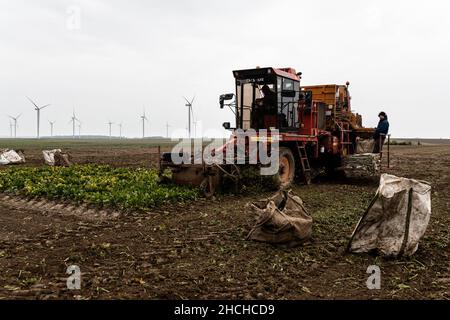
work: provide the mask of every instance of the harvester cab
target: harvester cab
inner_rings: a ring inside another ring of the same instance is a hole
[[[299,128],[298,105],[300,94],[300,75],[290,68],[283,69],[265,68],[255,68],[257,69],[242,70],[234,71],[236,93],[221,95],[219,101],[221,108],[225,106],[232,108],[235,115],[235,126],[231,127],[228,122],[223,125],[228,129],[240,129],[244,130],[253,129],[257,130],[264,129],[277,129],[281,131],[288,131]]]

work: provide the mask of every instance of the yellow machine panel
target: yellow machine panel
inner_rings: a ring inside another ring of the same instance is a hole
[[[315,86],[302,86],[302,88],[306,91],[311,91],[312,93],[312,99],[315,101],[335,106],[336,102],[337,89],[338,85],[319,85]]]
[[[350,111],[350,98],[347,87],[344,85],[328,84],[330,85],[301,86],[302,90],[308,91],[312,91],[312,99],[317,102],[322,103],[336,107],[340,110],[342,108],[346,111]]]

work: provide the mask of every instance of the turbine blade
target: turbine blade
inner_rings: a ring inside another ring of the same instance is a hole
[[[48,104],[39,108],[41,110],[51,105],[52,104]]]
[[[29,96],[26,96],[29,101],[37,108],[38,108],[38,107],[35,102],[28,97]]]
[[[196,97],[195,94],[194,96],[190,104],[191,104],[191,107]]]
[[[185,97],[183,95],[183,97],[187,103],[188,104],[190,104],[189,100]]]

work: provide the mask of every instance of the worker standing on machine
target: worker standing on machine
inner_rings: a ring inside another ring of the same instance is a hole
[[[382,153],[384,143],[385,143],[386,136],[388,135],[389,131],[389,126],[388,117],[386,113],[384,112],[380,112],[379,116],[380,120],[373,137],[374,139],[374,148],[373,153]]]

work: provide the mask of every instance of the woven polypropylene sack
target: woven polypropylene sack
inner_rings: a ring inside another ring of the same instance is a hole
[[[247,237],[248,240],[270,243],[276,245],[293,246],[298,245],[311,237],[312,229],[312,219],[307,212],[301,199],[290,191],[281,191],[271,198],[252,203],[251,206],[256,214],[256,223]]]
[[[431,185],[427,182],[393,176],[394,175],[382,174],[380,182],[380,186],[374,199],[356,227],[348,247],[348,251],[355,253],[362,253],[375,251],[384,256],[394,257],[407,256],[412,256],[417,250],[421,239],[425,233],[431,217]]]

